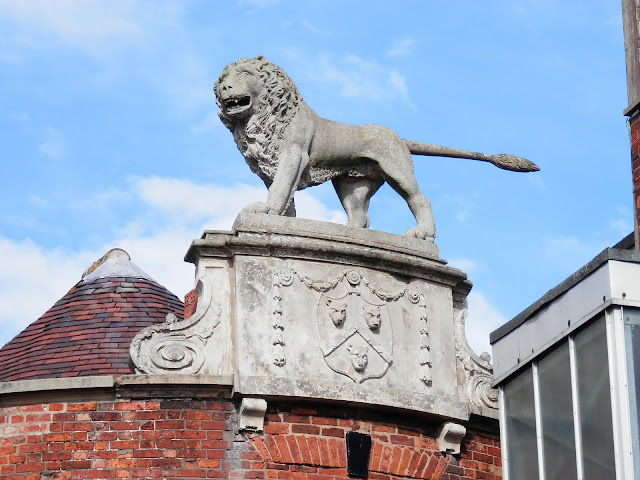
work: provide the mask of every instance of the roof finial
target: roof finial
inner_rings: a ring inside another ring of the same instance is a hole
[[[82,280],[86,282],[99,278],[112,277],[136,277],[156,281],[132,262],[129,254],[124,250],[120,248],[114,248],[110,250],[98,260],[92,264],[90,268],[82,275]]]
[[[83,279],[106,261],[109,259],[123,259],[128,261],[132,260],[131,259],[130,255],[124,250],[120,248],[113,248],[104,254],[101,258],[96,261],[83,273],[81,278]]]

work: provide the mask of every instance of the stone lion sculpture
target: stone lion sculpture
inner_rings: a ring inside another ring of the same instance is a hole
[[[370,199],[385,181],[405,199],[417,222],[405,235],[434,241],[435,227],[429,200],[422,194],[415,179],[411,154],[463,158],[486,161],[504,169],[523,172],[540,170],[535,164],[527,160],[509,155],[489,155],[446,147],[405,140],[388,128],[377,125],[355,126],[319,118],[304,101],[294,83],[283,70],[260,55],[252,59],[241,59],[225,67],[214,86],[220,119],[231,132],[238,147],[252,171],[263,180],[268,189],[267,201],[250,204],[243,210],[248,212],[295,216],[293,196],[296,191],[331,180],[348,217],[348,226],[367,228],[370,224],[367,213]]]

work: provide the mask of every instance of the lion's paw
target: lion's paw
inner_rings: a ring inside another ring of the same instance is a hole
[[[435,233],[432,229],[428,229],[424,227],[418,226],[414,226],[404,233],[405,236],[412,237],[428,241],[433,242],[435,237]]]
[[[266,203],[262,202],[255,202],[243,208],[241,213],[260,213],[264,214],[269,213],[270,208],[269,207]]]

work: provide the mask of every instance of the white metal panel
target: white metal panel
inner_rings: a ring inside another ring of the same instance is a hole
[[[584,470],[582,448],[582,443],[581,422],[579,410],[578,387],[578,374],[577,367],[576,352],[574,340],[574,336],[573,335],[569,337],[570,364],[571,378],[572,400],[574,423],[574,429],[576,453],[576,458],[577,480],[584,480]]]
[[[640,301],[640,282],[637,280],[640,279],[640,264],[629,262],[625,262],[612,260],[608,262],[611,270],[611,294],[613,298],[624,299],[628,301]]]
[[[499,381],[505,376],[524,364],[552,344],[565,337],[578,326],[589,319],[611,299],[611,271],[608,262],[603,265],[581,281],[530,316],[523,324],[493,344],[494,362],[494,378]]]
[[[499,413],[500,441],[501,448],[502,466],[502,476],[503,480],[510,480],[509,475],[509,468],[508,447],[507,449],[508,442],[506,415],[504,395],[504,388],[500,386],[498,391]]]
[[[518,365],[519,351],[519,347],[517,341],[514,341],[516,330],[492,344],[492,351],[494,374],[494,380],[500,380],[502,376]]]
[[[609,368],[609,376],[611,395],[612,417],[616,479],[621,480],[629,480],[633,479],[631,444],[626,442],[627,432],[630,428],[628,408],[624,409],[624,403],[621,398],[621,393],[624,389],[626,375],[624,355],[624,341],[621,333],[622,321],[621,309],[617,308],[606,313],[607,341],[607,348]]]
[[[630,409],[625,346],[623,312],[622,308],[618,307],[607,313],[608,325],[608,338],[611,334],[612,340],[608,345],[608,351],[610,366],[610,373],[612,385],[612,394],[614,437],[614,442],[618,444],[615,454],[620,456],[620,466],[623,472],[621,478],[630,480],[634,478]],[[640,273],[640,270],[635,273]]]
[[[541,411],[540,392],[538,369],[537,361],[532,364],[533,378],[534,408],[536,431],[536,440],[538,455],[538,460],[539,480],[545,480],[546,476],[545,471],[545,463],[543,443],[543,438],[544,432],[543,432]]]

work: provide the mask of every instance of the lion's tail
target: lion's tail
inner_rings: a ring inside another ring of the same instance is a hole
[[[489,155],[481,153],[459,149],[408,140],[403,139],[410,152],[415,155],[449,157],[476,160],[488,162],[502,169],[518,172],[532,172],[540,170],[538,166],[529,160],[519,157],[505,154]]]

